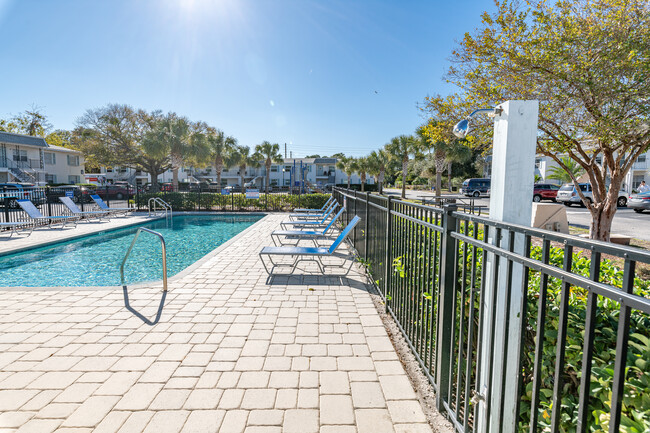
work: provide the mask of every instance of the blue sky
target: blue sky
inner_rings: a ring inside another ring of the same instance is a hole
[[[111,103],[122,103],[149,110],[174,111],[193,120],[202,120],[237,138],[240,144],[253,146],[264,140],[288,145],[295,155],[344,153],[360,157],[383,145],[396,135],[412,133],[423,120],[416,106],[427,95],[454,91],[442,80],[452,50],[465,32],[480,26],[480,12],[493,9],[491,1],[440,1],[179,0],[112,0],[108,1],[68,0],[0,0],[0,117],[8,117],[35,105],[41,107],[55,128],[70,129],[85,110]]]

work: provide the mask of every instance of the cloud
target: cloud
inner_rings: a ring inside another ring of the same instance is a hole
[[[275,106],[275,102],[272,100],[270,100],[269,103],[271,107],[274,107]]]

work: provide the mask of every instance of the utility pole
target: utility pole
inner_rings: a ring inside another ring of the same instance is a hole
[[[292,151],[290,151],[290,158],[293,158],[292,153]]]
[[[285,152],[285,160],[287,157],[287,145],[285,142],[284,146],[285,150],[284,154]]]

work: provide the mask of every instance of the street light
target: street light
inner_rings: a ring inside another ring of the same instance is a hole
[[[503,109],[499,107],[492,108],[478,109],[474,111],[466,118],[458,122],[453,128],[453,134],[457,137],[461,139],[465,138],[470,131],[470,127],[469,122],[476,114],[483,113],[488,113],[488,117],[492,118],[501,114]]]

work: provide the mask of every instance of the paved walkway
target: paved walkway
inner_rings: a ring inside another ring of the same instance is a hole
[[[359,274],[353,274],[347,279],[314,277],[277,279],[269,285],[257,254],[262,245],[271,245],[269,234],[285,216],[270,215],[219,248],[195,270],[179,279],[172,279],[159,323],[149,326],[125,308],[122,290],[0,292],[0,431],[37,432],[217,432],[297,432],[423,433],[432,431]],[[130,306],[148,318],[155,317],[161,298],[160,289],[143,287],[129,290]]]

